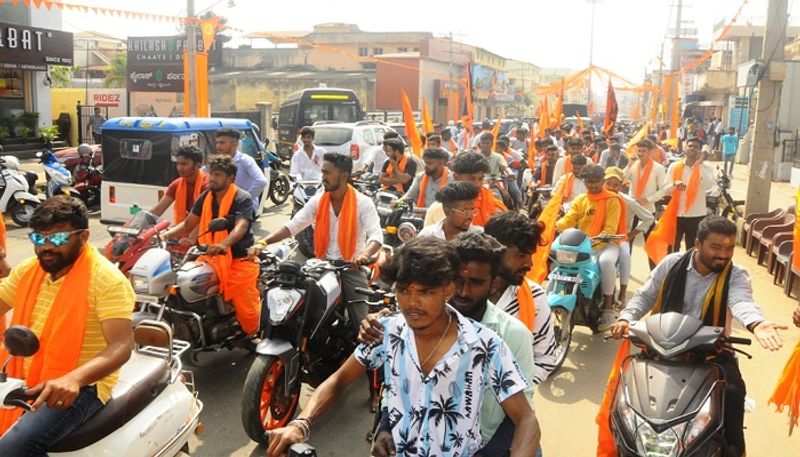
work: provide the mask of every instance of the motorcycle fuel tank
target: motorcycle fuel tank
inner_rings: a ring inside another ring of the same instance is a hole
[[[138,294],[144,294],[162,297],[167,296],[167,287],[175,283],[176,273],[172,270],[170,253],[166,250],[158,248],[154,248],[145,252],[134,265],[130,271],[130,276],[134,291]]]
[[[218,294],[220,290],[219,283],[220,282],[213,267],[205,262],[193,262],[187,262],[178,270],[176,284],[180,292],[181,297],[190,303],[192,303]]]

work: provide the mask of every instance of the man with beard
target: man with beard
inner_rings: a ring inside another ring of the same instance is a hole
[[[530,406],[528,383],[505,342],[486,326],[465,317],[447,304],[457,289],[463,268],[455,248],[446,242],[431,237],[413,239],[401,247],[382,270],[384,280],[396,284],[397,302],[400,314],[383,318],[380,323],[387,336],[370,344],[361,344],[339,369],[317,388],[297,418],[284,427],[269,432],[268,457],[283,456],[287,446],[308,439],[311,426],[327,409],[332,408],[343,390],[368,369],[382,369],[384,373],[388,426],[390,437],[381,438],[372,453],[385,456],[436,455],[476,456],[482,446],[480,405],[488,401],[487,396],[496,398],[504,412],[515,425],[509,448],[511,457],[534,457],[539,446],[540,432],[538,421]],[[450,419],[441,421],[441,414]]]
[[[314,228],[314,245],[316,258],[334,261],[346,261],[354,263],[354,267],[343,272],[342,277],[343,285],[342,294],[351,318],[360,323],[366,314],[368,308],[364,302],[354,304],[354,301],[365,300],[365,296],[356,292],[356,288],[368,288],[367,277],[357,268],[377,253],[384,241],[377,211],[372,200],[348,184],[352,168],[352,160],[349,156],[335,153],[327,153],[324,157],[322,168],[322,182],[325,192],[316,194],[292,219],[281,228],[255,244],[250,250],[251,256],[256,256],[268,245],[295,235],[313,224]]]
[[[476,200],[479,194],[479,189],[466,182],[455,181],[450,183],[438,192],[436,196],[437,201],[442,205],[446,218],[435,224],[427,226],[420,231],[418,237],[431,236],[449,241],[460,234],[466,232],[483,232],[482,227],[472,224],[472,220],[476,210]]]
[[[387,156],[387,159],[384,163],[379,177],[379,181],[383,188],[389,190],[394,190],[401,193],[407,192],[416,173],[416,162],[404,152],[405,146],[400,138],[390,138],[384,140],[383,149]]]
[[[541,223],[531,220],[522,214],[515,212],[504,212],[492,216],[484,227],[485,233],[493,237],[506,247],[500,267],[490,299],[502,310],[519,319],[533,335],[533,348],[535,367],[531,382],[537,385],[546,379],[555,367],[556,357],[556,343],[551,314],[544,289],[538,284],[525,278],[532,266],[532,257],[540,243],[543,227]]]
[[[250,194],[234,185],[234,180],[237,174],[237,164],[229,157],[220,155],[210,159],[207,164],[209,172],[209,190],[199,196],[186,220],[164,233],[164,238],[181,237],[180,244],[186,248],[196,243],[191,234],[197,229],[202,235],[195,241],[208,246],[205,255],[199,257],[198,261],[206,262],[213,267],[220,281],[220,290],[226,301],[230,301],[235,309],[237,321],[245,334],[252,335],[258,330],[260,315],[260,295],[257,288],[258,265],[247,258],[247,249],[253,244],[252,223],[255,219]],[[229,229],[208,234],[208,225],[215,218],[226,218]]]
[[[558,182],[561,177],[574,172],[573,165],[575,162],[573,158],[580,156],[586,157],[586,163],[592,163],[591,158],[587,157],[583,154],[584,146],[584,141],[579,138],[571,138],[568,143],[568,147],[564,156],[558,159],[553,175],[553,181]]]
[[[445,165],[449,158],[447,153],[444,149],[438,148],[428,148],[423,152],[424,173],[415,176],[409,191],[399,199],[395,201],[394,207],[404,202],[409,201],[413,203],[416,208],[427,208],[435,202],[437,192],[445,186],[450,178],[448,169]]]
[[[509,347],[521,371],[529,382],[534,376],[533,338],[529,330],[518,320],[490,302],[489,297],[497,278],[506,248],[491,236],[475,233],[462,233],[452,240],[461,264],[456,281],[456,291],[451,301],[452,306],[464,316],[493,330]],[[480,425],[483,447],[476,455],[486,457],[507,455],[513,436],[514,424],[504,413],[501,405],[492,395],[488,395],[481,408]],[[376,457],[386,456],[393,443],[390,428],[388,408],[383,408],[380,425],[377,432],[374,453]],[[368,316],[362,323],[358,340],[367,345],[382,341],[383,329],[377,314]],[[530,383],[525,395],[533,408],[533,394],[534,384]]]
[[[263,191],[268,187],[269,182],[263,170],[257,163],[254,158],[238,150],[241,133],[236,129],[232,127],[223,127],[215,132],[216,142],[216,150],[217,154],[229,156],[232,159],[238,170],[236,175],[235,184],[238,188],[248,193],[251,197],[254,212],[258,211],[260,204],[259,199]]]
[[[36,208],[31,218],[29,238],[34,245],[35,257],[25,260],[14,268],[9,277],[0,283],[0,316],[13,309],[12,325],[22,325],[29,328],[38,336],[42,346],[34,356],[26,359],[16,358],[9,365],[8,376],[25,380],[30,388],[24,393],[38,396],[29,412],[23,414],[20,408],[0,410],[0,453],[9,456],[46,456],[49,447],[82,425],[108,402],[121,366],[130,358],[132,343],[132,313],[135,301],[131,284],[120,271],[88,243],[89,236],[87,210],[81,200],[61,195],[49,199]],[[0,353],[2,359],[7,361],[8,353],[4,348]]]
[[[701,221],[693,249],[687,252],[668,254],[653,270],[644,285],[629,302],[611,330],[613,336],[618,339],[626,333],[630,322],[642,318],[646,313],[677,312],[703,320],[704,325],[723,327],[726,335],[730,335],[732,317],[753,334],[763,348],[773,351],[777,350],[783,345],[777,330],[787,330],[788,326],[765,320],[760,308],[753,299],[751,280],[746,270],[732,263],[737,231],[736,224],[721,216],[711,215]],[[736,456],[745,455],[745,444],[743,430],[744,403],[746,389],[734,352],[725,350],[715,356],[713,362],[724,371],[726,383],[724,414],[725,433],[728,447],[733,449]]]
[[[532,175],[532,185],[533,189],[544,186],[552,186],[555,184],[553,180],[555,166],[558,160],[558,147],[551,144],[546,147],[544,156],[540,163],[536,168]]]
[[[163,197],[159,201],[149,212],[157,216],[161,216],[169,206],[173,204],[173,221],[176,225],[185,219],[199,195],[208,188],[208,175],[201,170],[203,159],[202,151],[194,147],[180,148],[175,155],[176,168],[179,175],[169,186]]]

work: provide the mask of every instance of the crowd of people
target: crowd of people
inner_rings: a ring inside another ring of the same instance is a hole
[[[314,143],[314,128],[302,128],[300,146],[291,159],[290,173],[304,179],[320,179],[324,188],[288,221],[263,239],[254,239],[255,201],[266,185],[253,159],[237,151],[238,131],[224,128],[216,133],[218,155],[205,159],[195,147],[182,148],[176,155],[177,178],[151,212],[161,216],[171,205],[176,225],[163,234],[188,247],[198,241],[209,246],[200,260],[214,266],[224,298],[233,304],[241,330],[257,339],[261,308],[254,258],[268,246],[314,226],[314,257],[349,262],[354,266],[343,274],[343,295],[349,318],[361,323],[358,349],[344,364],[316,389],[298,417],[285,427],[270,431],[268,456],[284,455],[288,445],[306,440],[316,420],[333,405],[344,388],[368,370],[383,370],[385,387],[373,455],[433,455],[530,456],[542,454],[533,391],[555,368],[554,323],[543,286],[531,279],[535,252],[548,248],[548,223],[560,232],[576,227],[590,236],[619,235],[620,239],[593,244],[601,270],[603,303],[600,329],[622,338],[629,323],[649,312],[680,312],[729,329],[734,317],[767,349],[776,350],[782,345],[778,331],[788,327],[766,320],[753,298],[750,278],[733,260],[736,227],[730,220],[706,215],[704,194],[715,182],[701,151],[705,141],[696,136],[686,139],[681,159],[670,162],[657,136],[626,145],[623,131],[599,133],[593,128],[580,131],[570,124],[542,133],[517,124],[507,135],[495,137],[487,120],[479,133],[444,126],[426,135],[426,148],[415,158],[398,135],[389,133],[364,166],[378,173],[380,186],[401,193],[400,199],[428,209],[420,236],[399,248],[380,269],[384,282],[395,285],[399,314],[369,314],[359,289],[369,284],[361,268],[382,248],[383,234],[374,202],[352,186],[353,162],[348,155],[329,153]],[[130,351],[133,292],[127,278],[89,245],[87,209],[77,200],[60,195],[39,206],[30,223],[36,256],[15,266],[0,284],[0,316],[13,309],[12,322],[32,327],[45,348],[29,362],[12,364],[11,375],[26,377],[39,397],[28,414],[0,413],[0,454],[46,456],[47,447],[72,431],[103,406]],[[742,421],[745,386],[733,352],[718,355],[731,386],[725,410],[727,441],[745,455]],[[669,252],[659,256],[648,252],[653,268],[643,287],[628,297],[632,249],[638,237],[663,241]],[[552,187],[561,215],[556,221],[537,220],[519,209],[543,187]],[[206,234],[205,227],[216,218],[226,218],[229,229]],[[672,202],[661,214],[657,207],[666,195]],[[731,140],[719,136],[723,151]]]

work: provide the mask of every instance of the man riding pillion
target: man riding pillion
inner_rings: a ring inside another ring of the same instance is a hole
[[[122,365],[130,359],[132,343],[132,314],[135,301],[131,284],[119,270],[88,243],[89,235],[87,209],[79,199],[61,195],[47,200],[34,211],[30,223],[33,231],[29,234],[36,256],[25,260],[14,268],[9,277],[0,283],[0,317],[13,308],[12,324],[28,326],[39,338],[42,347],[32,358],[14,358],[9,365],[9,376],[26,380],[29,387],[25,394],[39,396],[32,404],[32,411],[21,414],[21,409],[0,409],[0,455],[45,457],[49,447],[79,427],[108,402]],[[3,348],[0,358],[7,360],[8,352]]]
[[[295,235],[313,223],[315,256],[320,259],[352,262],[355,267],[362,265],[377,253],[384,242],[377,211],[371,199],[360,193],[348,183],[351,175],[352,159],[348,156],[335,153],[327,153],[324,157],[322,168],[322,182],[325,192],[316,195],[288,222],[281,228],[255,244],[250,251],[251,256],[256,256],[268,245]],[[352,302],[366,298],[354,289],[368,287],[367,277],[357,267],[343,271],[343,297],[351,317],[356,322],[360,322],[366,314],[366,304]]]
[[[468,182],[480,190],[476,203],[476,212],[472,221],[473,225],[483,226],[494,213],[507,210],[504,204],[495,197],[491,190],[483,186],[484,177],[489,171],[489,163],[482,154],[471,151],[465,151],[455,156],[450,163],[454,181]],[[441,203],[437,202],[430,206],[426,214],[425,227],[438,223],[446,217]]]
[[[745,269],[733,264],[732,260],[736,238],[736,224],[720,216],[708,216],[700,222],[694,248],[686,252],[668,254],[650,274],[644,286],[640,288],[622,312],[618,321],[611,329],[612,335],[619,340],[626,333],[630,322],[638,320],[647,313],[676,312],[703,320],[705,325],[724,327],[726,336],[731,334],[731,318],[735,318],[757,339],[761,346],[772,351],[779,349],[783,345],[777,330],[787,330],[788,326],[765,320],[760,308],[753,299],[751,280]],[[744,404],[746,389],[734,352],[726,351],[717,355],[713,361],[724,371],[727,384],[724,409],[724,422],[727,443],[736,456],[746,455],[743,428]]]
[[[390,138],[384,140],[383,146],[388,158],[384,163],[379,177],[379,181],[383,188],[389,190],[395,190],[401,193],[406,193],[410,189],[412,180],[416,174],[416,162],[404,152],[405,147],[402,141],[398,138]]]
[[[540,432],[536,417],[524,392],[528,384],[505,343],[491,330],[464,317],[446,303],[455,293],[461,265],[455,248],[446,242],[432,237],[413,239],[399,249],[382,271],[387,282],[396,282],[397,301],[401,314],[384,318],[382,323],[386,336],[381,342],[360,345],[343,366],[316,389],[298,418],[286,427],[270,431],[268,456],[280,456],[289,445],[307,439],[310,426],[332,405],[344,389],[368,369],[383,368],[385,375],[386,404],[394,447],[387,450],[390,455],[443,455],[447,453],[472,456],[481,449],[480,407],[489,388],[516,427],[511,446],[511,457],[534,456],[539,444]]]
[[[421,230],[418,237],[433,236],[448,241],[465,232],[483,232],[482,227],[472,224],[472,220],[476,212],[476,200],[480,192],[478,188],[466,182],[455,181],[448,184],[436,194],[437,201],[442,205],[446,218],[435,224],[427,226]]]
[[[465,233],[457,236],[452,241],[461,262],[456,292],[451,301],[454,308],[466,317],[487,327],[496,333],[509,347],[529,385],[524,393],[533,407],[533,396],[535,371],[532,334],[520,321],[493,304],[489,299],[500,271],[506,248],[491,236],[474,233]],[[483,457],[506,456],[510,447],[514,429],[513,422],[507,418],[500,404],[491,394],[487,396],[481,408],[480,425],[482,440],[482,449],[476,454]],[[373,450],[374,457],[388,456],[393,446],[388,409],[384,407]],[[359,342],[370,344],[382,341],[384,329],[378,320],[383,314],[370,316],[362,323],[359,335]]]
[[[187,247],[194,245],[194,240],[188,235],[197,229],[201,236],[195,241],[208,247],[205,255],[200,256],[197,260],[210,264],[214,269],[220,281],[220,291],[226,300],[231,302],[235,310],[237,320],[244,333],[251,335],[258,330],[261,307],[260,302],[260,295],[257,288],[258,265],[247,258],[247,249],[253,244],[252,223],[255,217],[250,194],[234,185],[234,180],[238,172],[236,164],[229,156],[215,156],[206,163],[209,173],[209,190],[199,196],[190,213],[184,221],[165,232],[164,237],[168,239],[178,237],[182,246]],[[225,218],[228,223],[228,230],[208,233],[209,222],[217,218]]]
[[[178,150],[175,156],[177,171],[179,175],[169,186],[163,197],[159,201],[149,212],[159,217],[173,204],[173,223],[180,224],[186,217],[201,193],[208,189],[208,175],[202,171],[203,153],[195,147],[186,147]]]
[[[423,152],[424,172],[415,176],[409,190],[399,199],[392,204],[396,206],[408,201],[413,203],[416,208],[427,208],[435,202],[437,192],[443,188],[451,178],[450,173],[446,165],[449,158],[448,154],[444,149],[438,148],[428,148]]]
[[[300,134],[302,145],[292,156],[291,160],[290,171],[291,176],[298,177],[302,180],[319,180],[321,175],[321,167],[324,154],[328,152],[325,149],[314,144],[315,132],[311,127],[306,126],[301,129]]]
[[[571,157],[572,171],[562,176],[557,182],[555,188],[558,189],[563,183],[564,187],[563,196],[563,204],[565,208],[568,208],[577,196],[586,193],[587,189],[582,176],[583,169],[588,164],[588,160],[583,154],[576,154]]]
[[[565,216],[558,220],[556,224],[558,231],[562,232],[569,228],[578,228],[590,237],[595,237],[599,235],[625,235],[625,207],[618,194],[607,191],[604,187],[604,169],[598,165],[588,165],[582,171],[582,176],[588,192],[579,196],[574,200]],[[601,283],[603,298],[603,312],[598,326],[600,330],[606,330],[614,324],[617,318],[614,309],[614,293],[616,282],[616,266],[619,254],[619,246],[618,242],[602,243],[593,243],[601,273]]]
[[[238,150],[239,142],[241,135],[239,131],[232,127],[224,127],[216,131],[216,150],[217,154],[229,156],[233,161],[237,167],[236,179],[234,183],[240,189],[248,193],[251,197],[253,209],[256,212],[260,206],[259,201],[260,196],[267,186],[268,182],[262,169],[251,156],[245,154]]]

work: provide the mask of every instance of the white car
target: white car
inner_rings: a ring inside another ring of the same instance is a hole
[[[394,130],[383,123],[372,121],[361,121],[354,123],[325,123],[312,126],[315,132],[315,144],[331,152],[349,155],[353,160],[353,169],[358,170],[374,150],[381,147],[385,133]]]

